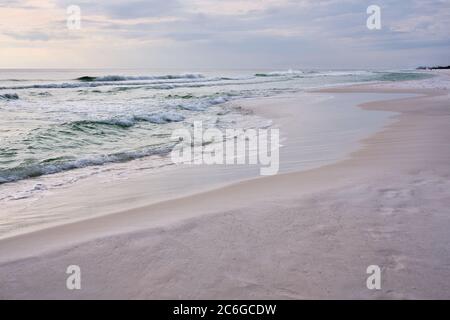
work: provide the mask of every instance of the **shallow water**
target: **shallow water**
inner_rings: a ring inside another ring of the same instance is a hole
[[[167,154],[174,145],[170,140],[170,133],[177,128],[191,126],[194,120],[202,120],[208,127],[233,128],[260,127],[268,124],[258,117],[240,114],[238,110],[223,110],[222,104],[227,101],[249,97],[271,96],[279,94],[297,92],[307,88],[324,86],[340,83],[415,78],[424,76],[420,74],[361,71],[335,71],[239,72],[177,73],[124,70],[108,70],[96,71],[88,70],[68,71],[62,70],[54,71],[44,70],[24,71],[0,71],[0,124],[0,184],[63,171],[115,162],[122,162],[157,154]]]
[[[11,230],[24,223],[28,225],[55,220],[55,216],[71,216],[64,210],[58,212],[42,207],[38,211],[19,213],[21,209],[57,190],[89,178],[108,182],[115,179],[128,179],[134,175],[149,172],[156,177],[159,172],[171,169],[172,163],[168,155],[175,143],[170,139],[172,131],[178,128],[191,128],[194,121],[202,121],[205,127],[228,128],[264,128],[271,125],[271,121],[234,107],[242,98],[267,97],[298,93],[310,88],[318,88],[339,84],[427,77],[427,75],[408,72],[378,72],[361,70],[339,71],[263,71],[259,70],[237,71],[205,71],[201,73],[190,73],[180,70],[0,70],[0,203],[3,208],[0,218],[0,229]],[[299,121],[300,139],[294,142],[298,149],[281,148],[281,172],[311,168],[338,160],[356,148],[360,139],[380,128],[389,117],[388,113],[373,113],[356,108],[341,109],[342,104],[354,105],[358,100],[344,102],[344,95],[332,103],[317,103],[307,95],[304,101],[304,115]],[[235,166],[231,168],[218,166],[201,173],[208,172],[208,186],[258,176],[259,166]],[[150,187],[154,200],[184,193],[182,186],[164,184],[164,178]],[[70,204],[90,211],[99,205],[87,202],[83,204]],[[77,80],[85,75],[90,77]],[[189,184],[196,185],[195,179]]]
[[[3,210],[0,216],[0,238],[49,226],[121,211],[208,190],[235,182],[260,176],[260,165],[193,165],[189,166],[181,165],[174,166],[163,156],[140,158],[129,162],[80,169],[2,185],[3,191],[14,196],[1,201]],[[412,95],[394,94],[349,94],[329,95],[305,93],[295,95],[295,100],[303,117],[298,118],[298,129],[293,136],[281,128],[282,142],[283,146],[280,150],[280,173],[312,169],[344,159],[360,147],[362,139],[381,129],[385,125],[392,121],[393,112],[367,111],[356,107],[357,104],[375,100],[402,98]]]

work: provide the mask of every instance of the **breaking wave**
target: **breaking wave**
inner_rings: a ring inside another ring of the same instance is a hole
[[[276,71],[265,73],[256,73],[255,76],[258,77],[271,77],[290,76],[300,76],[305,74],[306,72],[298,70],[292,70],[290,69],[286,71]]]
[[[167,112],[163,113],[156,113],[145,115],[146,114],[135,115],[125,118],[118,118],[104,119],[82,120],[74,121],[62,124],[65,126],[68,126],[72,128],[79,129],[88,127],[90,128],[94,128],[97,126],[112,126],[122,128],[129,128],[135,125],[139,122],[148,122],[156,124],[162,124],[174,122],[179,122],[184,120],[186,118],[182,115],[178,114],[174,112]]]
[[[132,118],[137,121],[145,121],[157,124],[163,124],[173,122],[179,122],[184,120],[185,118],[184,116],[179,114],[173,113],[162,113],[164,114],[143,115],[136,115]]]
[[[110,163],[124,162],[141,158],[154,155],[166,155],[173,149],[174,143],[157,145],[147,148],[135,151],[113,153],[111,154],[91,156],[78,159],[66,159],[62,158],[58,159],[50,159],[42,161],[38,164],[24,165],[9,169],[0,170],[0,184],[2,184],[45,175],[53,174],[69,170],[77,169],[92,166],[98,166]]]
[[[125,81],[148,80],[162,80],[185,79],[202,79],[205,77],[199,73],[185,73],[187,74],[173,75],[149,76],[133,76],[111,75],[97,77],[89,76],[85,76],[75,79],[76,80],[88,82],[104,82]]]
[[[8,93],[0,95],[0,99],[5,100],[18,100],[19,98],[18,94],[14,93]]]

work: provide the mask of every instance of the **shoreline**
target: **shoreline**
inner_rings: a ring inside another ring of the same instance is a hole
[[[46,185],[51,184],[51,179],[58,179],[59,174],[28,182],[39,187],[38,194],[22,200],[3,202],[4,214],[0,229],[0,240],[18,235],[76,222],[114,214],[162,202],[181,198],[217,189],[237,183],[261,177],[259,173],[260,165],[243,165],[239,166],[218,165],[168,166],[158,170],[139,170],[147,165],[145,160],[138,160],[101,170],[120,170],[116,173],[94,175],[55,189],[47,189]],[[300,172],[338,162],[345,159],[362,145],[360,141],[381,129],[385,125],[391,122],[392,112],[381,112],[369,113],[356,106],[360,103],[375,100],[400,99],[404,94],[347,94],[333,95],[318,93],[306,93],[302,92],[283,96],[245,99],[229,103],[227,108],[245,109],[244,113],[249,113],[273,122],[272,128],[280,128],[282,148],[280,148],[280,173]],[[318,128],[327,128],[331,124],[335,125],[336,129],[324,129],[317,131]],[[126,175],[124,179],[116,178],[122,174]],[[359,123],[349,124],[356,119]],[[279,109],[275,104],[284,105]],[[96,192],[102,188],[102,193]]]
[[[390,101],[364,103],[359,108],[399,112],[396,121],[362,142],[363,146],[348,159],[312,170],[249,180],[183,198],[171,200],[118,213],[55,227],[0,240],[0,275],[21,270],[23,279],[11,280],[16,274],[0,280],[1,287],[8,288],[7,293],[0,291],[0,297],[53,297],[58,294],[65,298],[114,298],[118,297],[141,298],[230,298],[313,298],[357,297],[364,298],[416,298],[414,290],[400,290],[411,289],[404,277],[412,272],[415,287],[422,285],[417,275],[427,268],[425,263],[420,271],[409,271],[412,253],[406,254],[401,250],[405,237],[397,240],[395,233],[404,227],[405,221],[398,222],[396,211],[404,208],[421,187],[420,182],[431,183],[436,180],[445,206],[448,198],[445,190],[441,190],[450,153],[436,148],[450,132],[445,124],[447,91],[411,89],[379,89],[361,85],[357,86],[319,90],[323,93],[358,92],[391,92],[418,94],[422,96]],[[67,261],[81,260],[97,277],[100,271],[92,269],[98,263],[107,268],[106,261],[113,257],[125,256],[134,262],[118,262],[115,268],[110,266],[108,275],[99,280],[91,279],[96,284],[79,293],[70,292],[58,287],[58,281],[65,277],[64,270],[55,274]],[[365,274],[360,265],[376,257],[383,260],[388,277],[401,274],[400,284],[395,282],[381,292],[367,292],[363,286]],[[138,267],[136,274],[115,284],[109,292],[105,292],[105,279],[121,272],[128,273]],[[417,297],[447,297],[445,287],[435,293],[424,290]],[[445,267],[441,272],[426,279],[440,283],[450,272]],[[424,129],[426,142],[412,141],[408,134],[415,133],[418,137],[417,129]],[[28,290],[20,290],[33,273],[40,282]],[[330,260],[337,260],[338,270],[351,271],[339,277],[334,276]],[[368,251],[353,242],[360,239],[373,249]],[[357,216],[355,209],[370,208],[363,218]],[[358,267],[348,264],[355,253],[359,258]],[[449,257],[449,252],[439,245],[443,259]],[[213,257],[219,258],[220,264],[212,261],[210,266],[203,264]],[[394,226],[385,223],[386,217],[396,218]],[[335,284],[335,289],[327,289],[325,279]],[[386,209],[379,204],[381,198],[391,205]],[[399,204],[390,203],[400,197],[408,198]],[[382,177],[397,175],[392,181],[383,181]],[[256,275],[246,272],[247,267],[256,268]],[[288,275],[283,276],[273,272],[280,268]],[[419,228],[416,221],[406,223],[410,227]],[[206,267],[205,280],[197,278]],[[266,247],[274,251],[271,255],[261,251]],[[353,229],[367,224],[370,230]],[[182,267],[188,268],[189,277],[183,275]],[[424,244],[427,240],[405,238]],[[433,105],[430,109],[424,109],[421,103]],[[48,270],[42,270],[39,265],[49,264]],[[388,244],[393,241],[399,244],[400,249]],[[447,129],[440,137],[438,127]],[[286,248],[286,244],[297,245],[300,248]],[[193,255],[187,256],[181,252],[183,248]],[[412,180],[422,180],[416,185],[411,186]],[[383,187],[385,183],[403,186]],[[354,235],[347,240],[342,233]],[[141,257],[138,253],[139,249],[147,253]],[[245,261],[233,264],[237,257]],[[303,280],[292,285],[292,279]],[[376,218],[366,214],[377,212]],[[325,259],[324,263],[318,263],[317,259]],[[146,270],[153,264],[160,266]],[[147,279],[140,285],[138,279]],[[426,170],[437,171],[430,175]],[[297,212],[307,212],[300,217]],[[432,163],[436,168],[427,169]],[[166,279],[172,286],[165,286]],[[319,275],[315,269],[323,269]],[[252,250],[260,253],[256,257]],[[348,223],[341,226],[341,220]],[[257,243],[247,243],[255,239]]]

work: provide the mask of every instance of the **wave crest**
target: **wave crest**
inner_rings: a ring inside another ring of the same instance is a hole
[[[179,122],[184,120],[185,118],[183,115],[172,112],[165,112],[161,113],[144,114],[134,115],[127,118],[98,119],[88,120],[80,120],[66,123],[63,125],[67,125],[73,128],[81,129],[81,128],[101,126],[112,126],[122,128],[129,128],[134,126],[138,122],[148,122],[156,124],[164,124],[174,122]]]
[[[286,71],[276,71],[265,73],[256,73],[255,76],[258,77],[271,77],[290,76],[297,76],[304,75],[305,73],[305,72],[298,70],[294,70],[290,69]]]
[[[5,93],[7,94],[0,95],[0,99],[7,100],[18,100],[19,98],[18,94],[14,93]]]
[[[92,166],[98,166],[110,163],[124,162],[149,156],[156,155],[164,155],[170,153],[173,147],[173,144],[157,145],[144,149],[136,151],[123,152],[87,157],[76,159],[53,159],[45,160],[38,164],[28,165],[23,165],[12,169],[0,170],[0,185],[6,183],[13,182],[33,177],[58,173],[61,172],[76,169]]]
[[[111,75],[97,77],[91,76],[85,76],[74,79],[77,80],[87,82],[104,82],[125,81],[148,80],[161,80],[184,79],[201,79],[205,77],[199,73],[185,73],[187,74],[172,75],[150,76],[133,76]]]

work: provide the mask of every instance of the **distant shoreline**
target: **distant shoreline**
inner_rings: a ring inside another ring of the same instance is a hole
[[[421,66],[415,69],[418,70],[445,70],[450,69],[450,65],[448,66],[437,66],[429,67]]]

